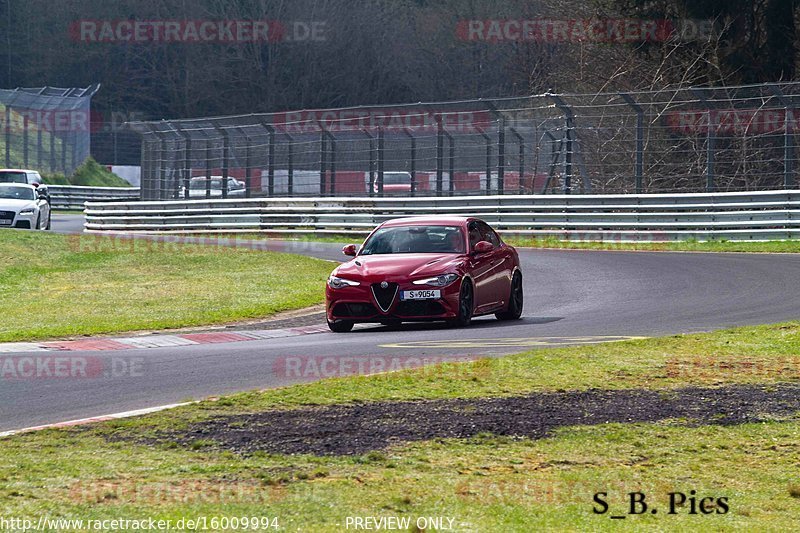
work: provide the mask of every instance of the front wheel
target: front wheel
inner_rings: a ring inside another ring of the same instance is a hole
[[[465,327],[470,324],[474,310],[474,293],[472,285],[469,280],[464,280],[461,287],[459,301],[458,316],[454,319],[449,320],[448,324],[454,327]]]
[[[516,320],[521,317],[523,308],[523,292],[522,277],[519,272],[516,271],[512,279],[508,306],[506,311],[500,312],[495,314],[496,318],[500,320]]]
[[[48,210],[47,222],[45,228],[44,226],[44,230],[51,230],[52,217],[52,213],[49,211]]]
[[[354,325],[354,321],[341,320],[332,322],[328,319],[328,326],[332,332],[341,333],[345,333],[351,331]]]

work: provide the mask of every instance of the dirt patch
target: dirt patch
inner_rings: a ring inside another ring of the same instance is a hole
[[[754,422],[777,417],[796,417],[800,411],[800,385],[783,384],[772,386],[747,385],[718,388],[688,388],[658,391],[644,390],[593,390],[556,393],[538,393],[520,397],[465,399],[407,402],[382,402],[328,406],[220,417],[190,426],[189,431],[162,436],[186,445],[199,440],[213,441],[222,449],[248,454],[258,450],[286,454],[342,455],[361,454],[397,443],[442,438],[467,438],[482,433],[540,439],[557,427],[617,423],[652,422],[667,419],[685,419],[688,424],[709,424],[726,425]]]

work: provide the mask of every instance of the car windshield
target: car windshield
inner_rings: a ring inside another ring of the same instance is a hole
[[[7,199],[34,200],[35,198],[33,189],[26,187],[0,187],[0,199]]]
[[[397,173],[384,173],[384,185],[388,185],[411,184],[411,179],[410,174],[403,172]]]
[[[22,172],[0,172],[0,183],[18,183],[27,184],[27,178],[26,173]]]
[[[190,184],[190,189],[197,190],[206,190],[206,185],[208,180],[204,179],[199,180],[192,180]],[[213,189],[220,190],[222,181],[219,179],[212,179],[210,188]]]
[[[465,253],[464,238],[460,228],[456,226],[426,225],[387,227],[378,230],[368,239],[361,250],[360,255],[396,254],[401,253],[449,253],[460,254]]]

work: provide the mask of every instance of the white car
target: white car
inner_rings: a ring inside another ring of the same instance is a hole
[[[206,198],[207,186],[210,191],[210,197],[214,198],[218,198],[222,197],[222,188],[223,176],[211,176],[210,187],[208,187],[209,181],[206,177],[197,177],[191,178],[189,189],[189,198]],[[232,177],[228,177],[227,198],[245,197],[245,183]],[[183,197],[183,191],[181,191],[181,197]]]
[[[51,225],[51,214],[50,205],[45,196],[44,192],[31,185],[14,183],[0,183],[0,228],[7,227],[26,229],[36,229],[49,230]]]

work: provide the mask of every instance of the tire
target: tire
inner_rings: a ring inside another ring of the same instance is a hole
[[[457,318],[449,320],[448,324],[453,327],[466,327],[470,325],[474,309],[474,290],[472,284],[469,280],[463,280],[459,297],[459,309]]]
[[[37,219],[35,225],[33,229],[36,230],[41,230],[41,215],[40,213],[37,217]]]
[[[328,325],[331,331],[337,333],[345,333],[351,331],[354,325],[353,321],[344,320],[340,320],[334,322],[328,321]]]
[[[48,231],[51,230],[51,222],[52,214],[49,210],[48,213],[48,214],[46,226],[43,229]]]
[[[524,296],[522,280],[522,276],[519,272],[515,272],[512,279],[508,307],[506,311],[499,312],[495,314],[496,318],[500,320],[516,320],[520,319],[522,314],[524,301]]]

